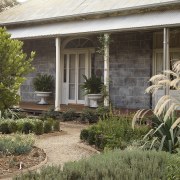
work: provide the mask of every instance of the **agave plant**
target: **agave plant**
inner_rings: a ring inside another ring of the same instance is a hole
[[[101,93],[101,91],[103,84],[101,80],[101,78],[97,77],[94,75],[91,76],[93,77],[87,78],[84,74],[83,77],[85,80],[85,81],[81,87],[81,88],[85,90],[87,94],[97,94]]]
[[[136,113],[132,121],[132,127],[135,128],[137,123],[138,122],[142,123],[141,122],[148,118],[149,119],[150,117],[145,116],[151,111],[152,111],[153,116],[151,117],[152,129],[146,134],[144,138],[145,142],[144,147],[151,149],[155,148],[160,150],[169,151],[170,153],[174,153],[180,145],[180,117],[178,117],[177,109],[178,110],[180,106],[180,97],[179,95],[177,99],[171,95],[164,95],[164,96],[160,98],[154,110],[140,110]],[[152,85],[146,89],[146,93],[150,93],[155,94],[158,89],[166,89],[170,90],[171,87],[176,90],[178,90],[177,93],[180,93],[180,61],[178,61],[173,64],[172,69],[173,70],[166,70],[163,74],[159,74],[154,76],[149,80],[151,81]]]
[[[33,83],[34,87],[36,91],[49,92],[51,92],[53,90],[54,86],[54,77],[51,75],[43,74],[39,74],[34,78]]]

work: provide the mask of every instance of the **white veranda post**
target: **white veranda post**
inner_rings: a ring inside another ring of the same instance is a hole
[[[61,96],[60,97],[61,91],[61,83],[60,85],[61,81],[60,66],[60,57],[61,57],[60,55],[61,41],[60,37],[57,37],[55,41],[56,45],[56,81],[55,88],[56,86],[55,91],[55,110],[58,111],[60,110]]]
[[[105,97],[104,102],[104,106],[109,106],[109,34],[107,33],[105,33],[104,36],[104,85],[106,86],[106,90],[108,94],[108,96]]]
[[[169,30],[168,28],[164,28],[164,32],[163,36],[164,34],[163,43],[163,70],[169,70],[170,68],[170,64],[169,49]],[[166,86],[164,94],[167,95],[169,95],[169,88],[170,87]]]

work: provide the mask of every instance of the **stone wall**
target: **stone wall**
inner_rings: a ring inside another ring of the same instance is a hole
[[[32,83],[33,78],[39,73],[44,73],[53,75],[55,78],[55,70],[56,72],[55,63],[56,57],[55,44],[55,40],[53,39],[38,39],[36,40],[25,40],[24,43],[24,50],[28,55],[31,51],[35,51],[36,53],[35,58],[33,62],[33,66],[35,67],[35,71],[34,71],[28,75],[27,74],[27,79],[21,87],[21,100],[24,101],[28,102],[29,101],[37,101],[38,99],[34,93],[34,91]]]
[[[121,108],[128,108],[132,109],[143,108],[150,108],[150,95],[144,94],[145,90],[148,86],[148,81],[151,75],[152,62],[153,44],[153,33],[146,32],[140,33],[130,32],[128,33],[123,33],[115,34],[111,35],[112,42],[110,46],[110,99],[113,105],[113,106]]]
[[[113,106],[121,108],[128,108],[132,109],[143,108],[150,108],[150,95],[143,94],[145,90],[148,86],[148,81],[151,75],[152,61],[152,56],[153,50],[152,46],[153,42],[153,33],[147,32],[129,32],[127,33],[122,33],[112,34],[111,37],[112,42],[110,45],[110,99]],[[28,40],[24,41],[24,48],[25,52],[36,51],[36,56],[33,62],[33,66],[37,69],[32,73],[27,76],[27,81],[22,85],[21,89],[21,93],[22,101],[37,101],[32,84],[32,80],[36,75],[38,73],[45,73],[53,75],[55,78],[55,42],[54,38],[50,39],[46,39]],[[103,75],[104,63],[103,56],[95,53],[95,73],[101,71],[103,81]]]

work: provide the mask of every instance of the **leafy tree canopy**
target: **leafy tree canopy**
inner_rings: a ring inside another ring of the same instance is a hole
[[[25,78],[24,76],[31,72],[33,69],[31,63],[35,54],[34,52],[31,52],[30,58],[26,56],[28,55],[24,53],[22,49],[23,45],[23,42],[19,41],[20,40],[11,39],[11,35],[7,33],[5,28],[0,28],[0,111],[3,111],[2,112],[12,106],[17,104],[20,98],[19,99],[18,91],[20,87],[20,85],[24,82]]]

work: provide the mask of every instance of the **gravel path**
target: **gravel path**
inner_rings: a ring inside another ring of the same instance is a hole
[[[75,161],[84,158],[88,157],[93,154],[95,153],[93,152],[82,148],[77,145],[80,141],[79,137],[81,129],[85,128],[85,126],[81,126],[64,124],[60,126],[62,131],[61,133],[54,133],[50,135],[44,135],[38,138],[37,141],[36,146],[40,147],[40,148],[44,149],[47,155],[48,159],[47,165],[62,165],[66,162],[71,161]]]

